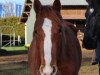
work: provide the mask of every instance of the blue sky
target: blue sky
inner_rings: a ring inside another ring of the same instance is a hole
[[[0,0],[0,3],[12,2],[14,3],[23,5],[25,1],[26,0]]]

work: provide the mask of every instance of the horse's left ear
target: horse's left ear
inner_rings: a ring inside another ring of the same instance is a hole
[[[42,6],[40,1],[38,0],[34,0],[34,9],[36,13],[40,13],[38,12],[40,11]]]
[[[53,4],[53,8],[58,12],[60,12],[61,8],[61,5],[60,0],[55,0]]]

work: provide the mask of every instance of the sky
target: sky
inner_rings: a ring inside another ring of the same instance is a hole
[[[0,4],[1,3],[13,2],[14,3],[23,5],[25,1],[26,0],[0,0]]]

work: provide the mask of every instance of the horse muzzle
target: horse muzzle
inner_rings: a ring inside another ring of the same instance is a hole
[[[41,75],[56,75],[58,69],[56,65],[54,65],[51,67],[52,66],[47,66],[41,65],[40,67],[40,71],[39,69]]]

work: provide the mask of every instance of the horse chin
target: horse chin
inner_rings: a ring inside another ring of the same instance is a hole
[[[54,65],[53,67],[41,65],[40,68],[40,74],[43,75],[56,75],[57,73],[57,66]]]

